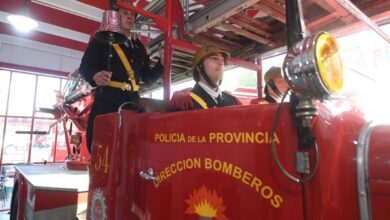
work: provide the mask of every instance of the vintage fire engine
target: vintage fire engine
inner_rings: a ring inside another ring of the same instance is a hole
[[[77,208],[87,207],[87,219],[153,219],[157,220],[182,219],[214,219],[218,220],[267,219],[305,219],[309,220],[326,219],[390,219],[390,193],[390,125],[366,121],[363,113],[353,102],[332,96],[343,87],[343,67],[337,43],[332,36],[324,32],[318,32],[305,37],[301,1],[286,1],[287,43],[288,49],[283,65],[284,75],[291,89],[290,101],[279,104],[263,104],[167,113],[158,105],[167,103],[150,100],[142,102],[145,113],[140,113],[118,109],[117,113],[98,116],[95,122],[93,148],[88,172],[63,169],[60,165],[17,165],[18,177],[15,187],[11,219],[76,219]],[[172,23],[172,9],[175,1],[167,1],[166,18],[151,15],[141,9],[118,3],[120,7],[127,8],[145,16],[151,16],[165,32],[165,56],[171,57],[172,49],[194,52],[197,47],[172,38],[172,25],[163,25]],[[386,38],[385,34],[350,2],[346,0],[338,0],[333,2],[338,7],[350,12],[363,23],[367,24]],[[249,67],[262,71],[260,66],[233,59],[232,64]],[[54,180],[49,184],[39,182],[46,175]],[[170,60],[166,58],[165,71],[170,73]],[[165,101],[169,101],[169,86],[164,95]],[[87,111],[76,109],[78,114],[84,115]]]

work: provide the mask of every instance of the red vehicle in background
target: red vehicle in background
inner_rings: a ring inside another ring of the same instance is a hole
[[[335,39],[320,28],[333,30],[337,26],[339,13],[350,23],[334,33],[342,35],[348,30],[369,27],[386,40],[390,42],[389,38],[348,0],[330,1],[285,1],[287,33],[287,51],[283,66],[284,76],[291,89],[289,100],[280,104],[259,104],[202,110],[166,113],[161,105],[167,104],[170,95],[169,88],[170,59],[165,60],[165,86],[164,101],[150,100],[140,102],[143,113],[118,110],[118,112],[97,117],[95,123],[93,147],[88,174],[77,171],[60,171],[69,178],[78,177],[67,181],[72,186],[64,186],[57,167],[17,166],[18,175],[16,201],[11,211],[12,219],[70,219],[76,217],[81,208],[87,209],[86,219],[153,219],[157,220],[180,219],[213,219],[217,220],[238,219],[292,219],[296,220],[343,219],[369,219],[382,220],[389,219],[390,195],[390,151],[390,125],[367,121],[365,113],[357,103],[335,96],[344,84],[344,64],[340,57],[340,49]],[[143,10],[118,3],[119,7],[124,7],[155,20],[166,33],[165,38],[165,57],[172,57],[172,49],[194,52],[196,47],[171,37],[175,5],[172,0],[166,2],[166,18],[151,15]],[[43,173],[59,180],[50,186],[43,186],[34,178],[33,173]],[[261,66],[232,58],[231,63],[252,68],[261,72]],[[327,17],[315,9],[319,5],[332,7]],[[73,108],[74,112],[83,116],[80,121],[84,121],[88,114],[85,108]],[[79,142],[82,153],[85,146],[81,138]],[[305,27],[312,28],[312,34],[305,31]],[[87,108],[90,101],[79,104]],[[314,18],[315,23],[304,24]],[[48,198],[56,201],[48,204]]]

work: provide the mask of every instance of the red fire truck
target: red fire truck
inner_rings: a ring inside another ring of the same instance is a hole
[[[164,113],[170,94],[171,59],[165,59],[164,101],[145,100],[141,103],[145,112],[139,113],[118,109],[118,112],[97,117],[94,131],[93,148],[88,171],[64,169],[62,165],[18,165],[10,219],[76,219],[80,209],[87,210],[86,218],[94,220],[109,219],[214,219],[218,220],[257,219],[304,219],[308,220],[331,219],[390,219],[390,193],[390,126],[365,119],[365,113],[357,103],[335,96],[343,84],[343,63],[339,53],[340,49],[335,39],[323,30],[332,31],[341,36],[354,30],[368,27],[380,36],[376,40],[390,41],[388,36],[370,19],[348,0],[322,1],[270,1],[277,10],[282,16],[273,15],[286,24],[287,33],[279,38],[287,39],[287,50],[283,65],[284,76],[291,89],[289,100],[278,104],[255,104],[244,106]],[[165,33],[165,57],[172,57],[172,50],[194,53],[197,47],[172,36],[172,27],[185,25],[175,18],[182,7],[175,1],[166,1],[166,17],[159,17],[143,10],[118,3],[119,7],[125,7],[142,15],[151,17]],[[191,24],[203,21],[205,28],[209,28],[216,24],[215,12],[225,10],[230,15],[262,6],[267,9],[265,1],[229,1],[222,4],[211,5],[207,12]],[[78,123],[85,124],[90,100],[80,109],[67,104],[63,109],[64,113],[78,115]],[[229,63],[257,70],[261,86],[261,65],[233,58]],[[74,105],[92,97],[79,92],[70,102]],[[380,6],[373,10],[377,20],[389,15],[387,10],[381,11]],[[81,155],[86,155],[82,138],[74,142],[82,145]],[[265,44],[270,47],[280,45],[278,39]],[[384,7],[390,5],[385,1],[372,1]],[[280,12],[280,8],[285,8],[285,13]],[[323,14],[325,7],[329,13]]]

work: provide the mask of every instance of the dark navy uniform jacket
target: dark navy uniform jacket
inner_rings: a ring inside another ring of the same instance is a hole
[[[163,73],[163,66],[158,62],[152,69],[150,66],[150,60],[145,48],[139,40],[136,40],[127,40],[127,46],[123,42],[120,46],[128,59],[135,73],[137,84],[141,81],[146,84],[150,84],[156,81]],[[108,59],[109,47],[107,43],[102,43],[94,39],[93,39],[88,46],[81,61],[80,71],[85,80],[89,82],[93,86],[97,86],[93,79],[94,74],[103,70],[107,70],[108,64]],[[105,87],[96,88],[95,95],[95,99],[100,99],[109,102],[117,102],[129,101],[123,96],[129,96],[129,91],[123,91],[117,88]],[[126,70],[114,48],[112,48],[111,68],[112,74],[111,80],[121,82],[129,82]],[[137,97],[138,93],[130,95]]]
[[[222,92],[222,99],[220,103],[216,103],[212,97],[197,83],[191,91],[197,95],[205,101],[208,107],[208,108],[221,107],[238,105],[240,104],[238,100],[233,96],[225,92]],[[203,109],[203,108],[199,103],[192,99],[193,103],[193,109]]]
[[[124,108],[136,109],[138,104],[139,96],[138,92],[126,91],[116,88],[105,86],[98,86],[94,92],[94,102],[91,108],[88,122],[87,133],[87,143],[88,149],[91,153],[91,148],[94,119],[98,115],[114,112],[116,112],[121,104],[125,102],[131,102],[135,105],[128,105]],[[150,84],[156,81],[163,73],[163,66],[158,62],[152,69],[150,66],[150,60],[145,48],[139,40],[128,40],[127,42],[120,45],[134,71],[137,84],[141,81],[146,84]],[[85,52],[79,69],[83,78],[93,86],[96,86],[93,77],[97,72],[108,69],[109,43],[102,43],[94,39],[89,44]],[[118,55],[113,46],[111,49],[112,56],[110,64],[112,73],[111,80],[119,82],[125,82],[129,83],[127,72]]]

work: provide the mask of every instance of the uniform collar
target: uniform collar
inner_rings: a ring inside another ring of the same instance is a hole
[[[133,43],[131,38],[130,38],[124,42],[124,44],[127,48],[132,47],[130,48],[134,48]]]
[[[222,92],[218,86],[217,90],[218,91],[216,91],[212,89],[204,83],[201,81],[198,82],[198,83],[204,90],[206,92],[215,100],[216,100],[218,96],[222,95]]]

